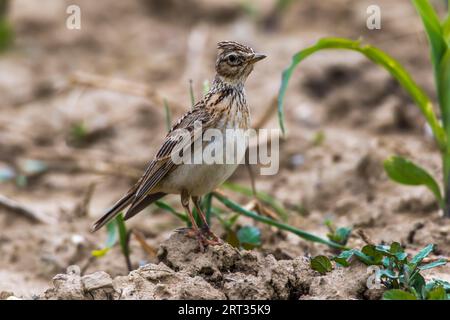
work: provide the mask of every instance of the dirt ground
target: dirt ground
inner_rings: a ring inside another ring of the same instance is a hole
[[[201,96],[204,81],[212,79],[217,41],[237,40],[267,54],[268,58],[256,66],[246,85],[253,124],[257,122],[278,92],[282,70],[289,64],[293,54],[324,36],[360,37],[388,52],[405,65],[433,98],[433,79],[426,41],[419,18],[408,0],[358,0],[297,1],[279,15],[273,13],[275,1],[144,1],[76,0],[72,1],[14,0],[11,4],[10,18],[16,33],[14,48],[0,55],[0,172],[17,172],[18,177],[0,183],[0,194],[42,213],[47,223],[34,221],[21,214],[0,208],[0,298],[10,296],[41,299],[177,298],[244,299],[380,299],[380,291],[366,289],[367,267],[356,263],[347,269],[338,268],[324,277],[309,268],[309,256],[333,253],[326,246],[310,243],[292,234],[281,232],[243,217],[238,220],[239,225],[257,225],[262,229],[262,247],[250,251],[238,250],[228,245],[209,248],[203,255],[195,250],[195,243],[172,231],[184,225],[181,221],[153,206],[126,223],[129,227],[138,229],[156,253],[149,255],[133,236],[130,241],[133,271],[129,274],[119,248],[115,247],[102,258],[92,258],[91,251],[102,247],[106,239],[106,230],[89,233],[90,224],[129,187],[154,154],[166,131],[163,98],[167,100],[175,119],[190,108],[189,83],[191,78],[196,98]],[[387,179],[381,162],[392,153],[408,156],[440,177],[440,157],[421,114],[397,83],[385,72],[356,53],[330,51],[316,55],[299,66],[290,83],[286,99],[287,136],[281,143],[280,170],[277,175],[256,177],[257,188],[274,196],[289,210],[289,224],[322,236],[328,233],[324,221],[329,218],[337,225],[363,229],[375,243],[398,241],[412,254],[431,242],[437,245],[433,255],[450,256],[450,222],[440,216],[436,202],[426,189],[399,186]],[[70,80],[80,72],[145,84],[153,94],[148,98],[110,90],[77,85]],[[82,30],[68,30],[65,26],[66,6],[77,3],[82,9]],[[366,7],[376,3],[382,8],[382,29],[371,31],[366,28]],[[424,272],[427,279],[436,278],[450,281],[450,265]],[[239,168],[230,180],[250,187],[250,181],[245,168]],[[89,129],[86,139],[78,142],[73,131],[80,127]],[[365,243],[353,232],[348,246],[361,247]],[[251,199],[227,191],[233,200],[244,205]],[[263,127],[278,128],[276,113]],[[168,196],[167,201],[181,210],[177,196]],[[216,219],[212,227],[219,235],[225,233]],[[322,144],[314,143],[318,134],[324,137]],[[32,170],[44,165],[47,170]]]

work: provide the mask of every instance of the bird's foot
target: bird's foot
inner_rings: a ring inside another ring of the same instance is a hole
[[[223,244],[223,240],[212,232],[209,227],[204,225],[201,229],[201,231],[205,237],[206,241],[207,241],[208,245],[213,245],[211,246],[219,245]]]
[[[206,247],[209,246],[213,246],[223,244],[223,241],[208,229],[207,228],[203,228],[199,230],[196,230],[192,228],[183,227],[185,228],[180,228],[176,229],[176,232],[183,234],[188,237],[193,239],[197,239],[201,251],[204,252]]]

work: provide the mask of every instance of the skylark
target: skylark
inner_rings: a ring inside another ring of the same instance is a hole
[[[98,230],[126,208],[129,207],[125,215],[125,220],[129,219],[157,200],[168,194],[181,194],[181,203],[188,215],[192,226],[187,232],[190,236],[195,236],[199,241],[200,246],[220,244],[221,240],[211,232],[200,204],[200,196],[212,191],[228,179],[235,170],[239,163],[230,164],[226,163],[201,164],[174,163],[172,154],[186,149],[180,136],[180,129],[184,129],[193,139],[189,141],[188,150],[193,146],[195,138],[195,129],[198,123],[202,124],[200,137],[207,129],[217,129],[223,132],[228,129],[249,129],[250,125],[249,109],[247,105],[244,84],[253,69],[254,64],[267,56],[256,53],[252,48],[232,41],[218,42],[218,54],[215,67],[216,74],[209,92],[188,112],[182,116],[169,132],[154,159],[150,162],[143,175],[131,189],[106,212],[92,227],[92,231]],[[197,225],[190,208],[190,197],[203,223],[202,229]],[[227,144],[224,139],[220,143]],[[208,143],[218,143],[218,141],[212,141]]]

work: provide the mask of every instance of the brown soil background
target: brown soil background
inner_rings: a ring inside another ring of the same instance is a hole
[[[26,186],[20,187],[13,181],[0,184],[0,193],[55,219],[56,224],[35,223],[20,215],[0,208],[0,292],[26,298],[142,298],[377,299],[380,295],[365,288],[366,269],[358,264],[322,277],[308,268],[308,256],[332,253],[325,246],[309,243],[293,235],[260,225],[264,241],[260,249],[238,252],[228,246],[210,248],[203,256],[196,253],[192,243],[171,235],[182,223],[172,216],[153,207],[128,222],[128,226],[139,229],[158,253],[150,257],[135,239],[131,239],[133,267],[151,263],[129,275],[119,249],[115,248],[101,259],[91,259],[90,251],[101,247],[106,238],[106,231],[90,234],[89,225],[134,182],[130,175],[143,169],[162,140],[166,130],[162,98],[168,99],[174,119],[190,108],[189,79],[192,79],[196,98],[201,96],[203,82],[213,76],[216,42],[223,40],[242,41],[269,56],[255,68],[246,86],[254,124],[277,94],[282,70],[289,64],[293,54],[324,36],[341,36],[364,40],[385,50],[403,63],[433,98],[433,80],[426,41],[419,18],[408,0],[358,0],[296,1],[279,17],[273,15],[274,1],[248,1],[259,13],[251,14],[240,1],[173,0],[167,1],[90,1],[14,0],[9,14],[17,35],[14,47],[0,56],[0,167],[18,168],[28,159],[45,161],[49,168],[45,173],[29,178]],[[450,256],[450,222],[441,218],[431,194],[426,189],[402,187],[388,180],[382,169],[382,160],[392,154],[400,154],[414,159],[440,177],[440,161],[437,148],[425,129],[424,120],[409,98],[388,74],[355,53],[331,51],[316,55],[300,65],[290,83],[286,100],[287,137],[281,144],[279,174],[257,177],[257,187],[279,199],[290,212],[289,224],[325,237],[324,219],[330,218],[337,225],[363,229],[376,243],[400,241],[411,254],[429,243],[436,244],[435,255]],[[145,84],[158,95],[152,100],[117,92],[70,85],[70,75],[79,71]],[[72,124],[81,121],[94,132],[84,145],[75,145],[69,140]],[[366,7],[376,3],[382,8],[382,30],[369,31],[366,27]],[[70,4],[78,4],[82,10],[82,30],[67,30],[65,8]],[[449,266],[426,272],[427,279],[435,277],[450,281]],[[240,167],[230,180],[250,187],[246,170]],[[95,188],[87,209],[82,209],[83,199],[93,183]],[[350,240],[350,246],[360,247],[364,242],[355,233]],[[324,132],[325,141],[315,147],[313,141],[318,132]],[[244,205],[250,199],[231,193],[230,198]],[[71,269],[52,280],[56,274],[64,273],[70,265],[80,265],[81,271]],[[179,208],[178,197],[170,196],[167,201]],[[238,225],[255,224],[249,219],[240,217]],[[277,128],[275,114],[265,127]],[[217,220],[212,226],[219,234],[224,233]]]

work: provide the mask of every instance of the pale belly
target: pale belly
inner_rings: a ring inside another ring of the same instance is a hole
[[[191,196],[200,196],[212,191],[228,179],[234,172],[245,156],[245,151],[247,146],[247,142],[242,132],[236,134],[233,138],[227,138],[225,134],[221,140],[215,139],[203,145],[203,149],[194,152],[200,159],[204,159],[203,163],[199,162],[180,164],[160,182],[157,188],[160,192],[179,194],[185,188]],[[215,150],[214,154],[219,155],[216,161],[210,161],[213,159],[208,157],[208,150]],[[229,153],[227,148],[233,148],[235,153]],[[227,160],[226,155],[231,155],[231,158]],[[221,163],[218,159],[222,159]]]
[[[174,194],[179,194],[183,189],[187,190],[190,195],[195,196],[201,196],[212,191],[228,179],[236,169],[238,165],[236,164],[213,164],[209,165],[205,164],[182,164],[164,178],[157,187],[158,191]]]
[[[226,130],[239,128],[242,130],[247,130],[249,123],[249,118],[242,119],[243,115],[240,111],[232,110],[231,114],[236,113],[235,120],[224,124],[225,128],[222,132],[222,139],[211,139],[211,136],[205,143],[202,150],[195,150],[194,155],[202,154],[205,149],[207,150],[206,145],[216,150],[215,155],[220,154],[219,158],[224,159],[223,163],[211,161],[202,164],[198,162],[194,162],[195,164],[184,163],[179,165],[160,182],[155,189],[159,192],[178,194],[185,188],[191,196],[201,196],[212,191],[223,183],[233,174],[237,167],[243,160],[248,143],[244,131],[233,131],[235,135],[231,137],[226,134]],[[235,152],[231,157],[231,161],[225,160],[230,153],[226,151],[230,148],[234,148]]]

